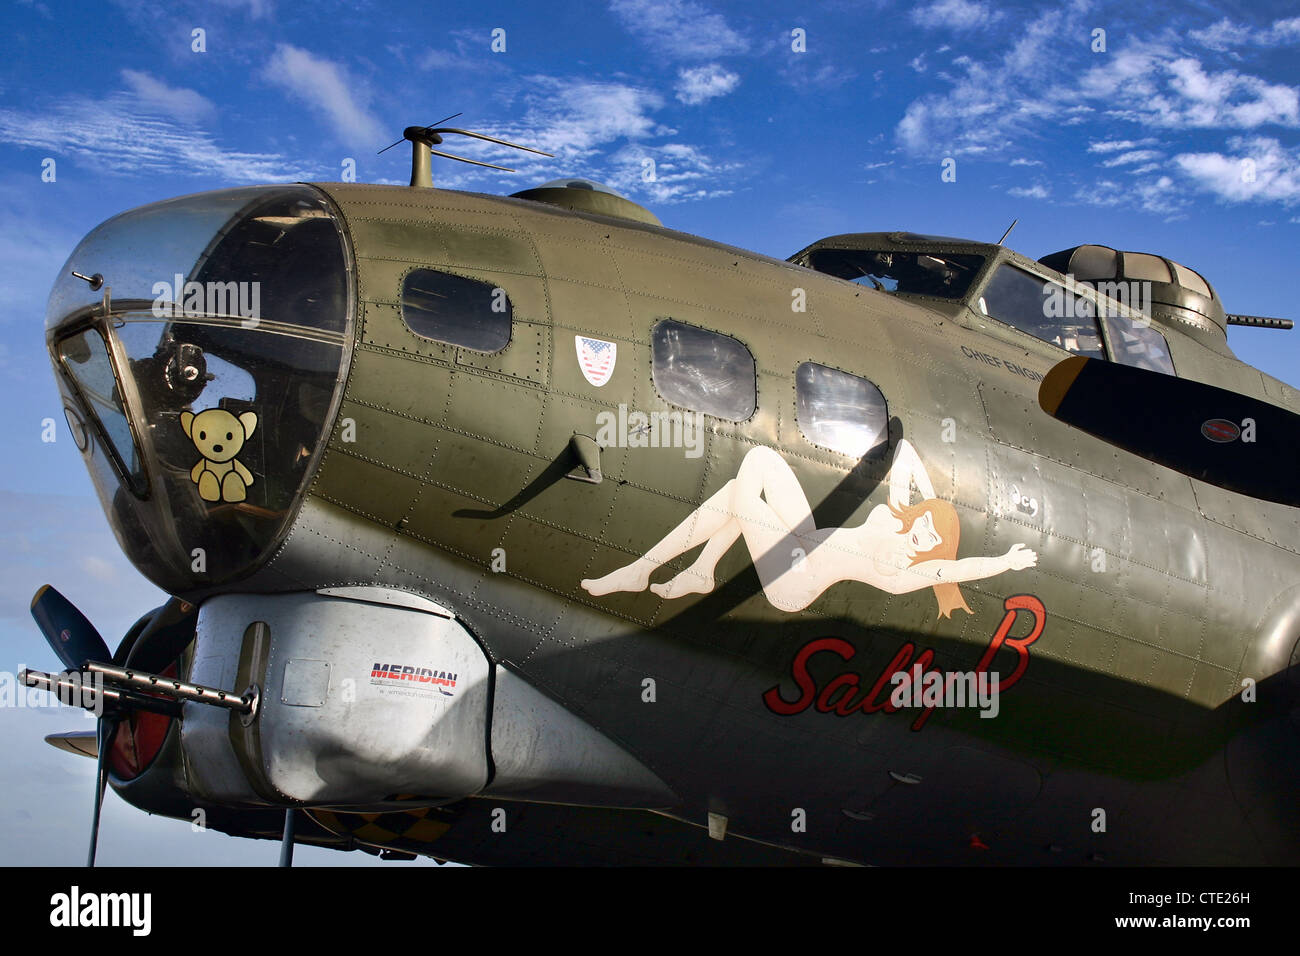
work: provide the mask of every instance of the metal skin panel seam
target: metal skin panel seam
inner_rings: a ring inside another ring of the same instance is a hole
[[[510,444],[492,436],[477,433],[447,425],[441,422],[406,413],[358,398],[350,398],[346,400],[360,406],[422,424],[430,428],[476,440],[545,462],[551,460],[533,451],[534,446],[528,448]],[[358,457],[365,457],[358,453],[341,445],[335,450]],[[375,462],[381,466],[392,469],[382,462]]]

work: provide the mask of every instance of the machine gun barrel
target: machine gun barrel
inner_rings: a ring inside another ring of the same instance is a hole
[[[129,707],[153,710],[175,716],[179,715],[179,704],[186,701],[207,704],[228,709],[245,716],[256,714],[259,697],[258,689],[253,685],[242,694],[197,685],[164,676],[131,669],[91,662],[81,671],[72,671],[53,674],[29,670],[22,671],[18,677],[24,685],[59,693],[61,699],[74,700],[78,694],[89,695]],[[95,706],[93,702],[81,704],[89,709]]]
[[[1226,319],[1228,325],[1281,329],[1285,330],[1293,328],[1294,324],[1292,320],[1270,317],[1235,314],[1227,314]]]

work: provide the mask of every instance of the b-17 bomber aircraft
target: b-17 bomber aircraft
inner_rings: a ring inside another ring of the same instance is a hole
[[[564,179],[506,197],[433,188],[429,157],[453,128],[411,127],[412,185],[289,184],[204,192],[134,209],[97,226],[73,251],[48,300],[47,339],[68,422],[125,556],[172,599],[141,617],[114,650],[54,587],[37,592],[32,611],[65,669],[23,677],[99,714],[97,733],[53,734],[51,743],[100,760],[90,861],[105,784],[136,808],[242,836],[327,847],[480,864],[1300,864],[1300,521],[1294,469],[1300,393],[1238,360],[1226,344],[1228,324],[1288,326],[1286,321],[1228,314],[1206,277],[1163,256],[1084,244],[1035,261],[998,244],[893,231],[830,236],[781,261],[664,228],[651,212],[590,180]]]

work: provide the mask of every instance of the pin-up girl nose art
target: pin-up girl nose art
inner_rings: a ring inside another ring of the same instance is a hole
[[[930,478],[911,443],[900,440],[888,477],[888,503],[875,506],[861,526],[817,529],[808,501],[793,470],[777,452],[764,446],[753,449],[744,458],[736,475],[639,559],[600,578],[582,580],[582,587],[595,596],[621,591],[650,590],[666,599],[713,591],[716,564],[738,539],[743,537],[767,598],[776,607],[789,613],[804,609],[837,581],[859,581],[895,595],[933,588],[940,615],[947,618],[956,607],[971,613],[958,584],[1036,565],[1037,553],[1018,543],[1001,556],[956,558],[961,527],[953,504],[936,497]],[[666,582],[650,584],[650,576],[663,564],[703,544],[703,549],[692,565]],[[923,500],[911,504],[913,485]]]

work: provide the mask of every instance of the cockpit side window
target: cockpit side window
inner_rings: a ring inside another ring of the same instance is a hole
[[[1176,374],[1166,339],[1162,333],[1150,325],[1149,321],[1136,320],[1121,314],[1109,314],[1103,311],[1103,320],[1105,324],[1113,361],[1122,364],[1172,375]]]
[[[1131,304],[1128,292],[1116,283],[1077,283],[1062,285],[1005,263],[998,268],[976,304],[983,313],[1072,353],[1106,359],[1122,364],[1175,375],[1167,341],[1160,331],[1152,327],[1139,302]],[[1099,320],[1106,333],[1103,342]]]
[[[1065,290],[1058,284],[1008,264],[1003,264],[997,268],[978,301],[979,308],[987,315],[1028,334],[1072,353],[1105,359],[1101,334],[1093,307],[1075,308],[1079,303],[1064,295]]]
[[[931,252],[818,249],[808,254],[804,264],[817,271],[883,291],[948,298],[959,298],[965,294],[984,263],[984,257],[979,255]]]

